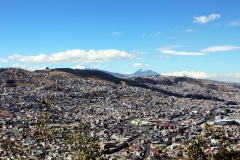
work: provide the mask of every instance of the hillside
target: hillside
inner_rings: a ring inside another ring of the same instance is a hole
[[[200,80],[191,78],[183,77],[162,76],[158,76],[142,77],[141,76],[129,78],[120,78],[106,73],[102,71],[94,70],[87,70],[64,68],[58,68],[50,70],[39,70],[32,72],[21,69],[17,69],[10,68],[1,70],[2,80],[1,78],[2,84],[10,87],[19,86],[38,86],[41,84],[46,84],[49,86],[45,89],[54,90],[66,90],[63,85],[60,87],[56,84],[54,79],[59,78],[83,78],[88,79],[92,81],[101,82],[118,85],[122,85],[123,84],[128,86],[137,87],[148,89],[152,91],[156,91],[164,94],[168,96],[173,96],[181,98],[189,98],[200,99],[222,101],[226,101],[222,98],[221,98],[216,94],[211,94],[212,90],[222,92],[230,92],[231,90],[223,84],[228,84],[226,83],[219,85],[216,81]],[[182,84],[187,84],[196,88],[204,88],[205,92],[200,92],[197,90],[193,90],[192,92],[188,92],[183,89],[181,91]],[[236,87],[240,87],[240,85],[232,84],[232,86]]]

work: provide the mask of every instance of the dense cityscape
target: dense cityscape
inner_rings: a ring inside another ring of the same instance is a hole
[[[240,160],[240,38],[240,17],[239,0],[218,0],[214,1],[204,0],[150,0],[33,0],[0,0],[0,160]]]
[[[8,139],[24,146],[23,148],[29,148],[35,140],[28,137],[24,139],[18,126],[24,125],[32,134],[35,127],[33,123],[39,116],[42,109],[38,103],[48,98],[55,102],[49,114],[55,118],[55,122],[50,125],[62,128],[67,127],[72,128],[80,122],[88,125],[91,128],[89,133],[99,145],[102,155],[106,159],[136,159],[189,158],[188,151],[189,142],[193,140],[204,133],[204,125],[207,123],[217,126],[223,126],[225,131],[225,135],[234,142],[226,146],[227,148],[238,151],[240,150],[240,85],[229,83],[207,80],[201,80],[183,77],[161,76],[144,76],[128,78],[122,78],[121,84],[117,84],[113,82],[101,79],[94,75],[91,77],[83,77],[65,72],[49,69],[36,71],[32,72],[20,69],[9,68],[5,69],[1,69],[0,78],[1,87],[0,92],[1,97],[0,134],[1,139]],[[59,143],[46,143],[47,149],[46,159],[72,159],[71,154],[63,151],[67,145],[59,139]],[[221,142],[213,138],[207,143],[207,147],[204,151],[210,157],[217,153]],[[40,154],[44,152],[37,148],[23,155],[16,155],[19,157],[23,156],[23,159],[38,159]],[[11,158],[13,154],[9,151],[0,146],[1,159]],[[150,88],[129,86],[127,80],[138,81]],[[26,125],[26,117],[30,123]]]

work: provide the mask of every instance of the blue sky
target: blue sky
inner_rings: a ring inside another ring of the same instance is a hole
[[[43,69],[46,67],[53,68],[72,68],[80,64],[90,68],[95,68],[114,72],[127,73],[132,73],[139,69],[149,69],[166,75],[187,76],[198,78],[206,78],[225,81],[240,82],[240,4],[239,0],[232,0],[230,1],[222,0],[122,0],[40,0],[0,0],[0,67],[18,67],[30,70]]]

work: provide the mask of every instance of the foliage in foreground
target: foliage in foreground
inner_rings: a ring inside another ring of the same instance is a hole
[[[218,159],[225,160],[240,160],[240,151],[233,150],[230,146],[235,143],[232,140],[226,136],[226,132],[223,127],[211,125],[211,124],[206,123],[204,127],[204,135],[199,136],[194,140],[190,141],[188,148],[188,156],[192,159],[198,159],[202,160],[209,159],[220,160]],[[218,142],[217,145],[218,149],[217,153],[210,153],[211,147],[211,139],[213,139]]]

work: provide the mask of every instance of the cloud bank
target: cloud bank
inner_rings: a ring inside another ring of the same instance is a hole
[[[127,53],[125,51],[121,51],[112,49],[104,50],[97,50],[99,51],[91,50],[88,51],[77,49],[73,50],[68,50],[65,52],[61,52],[54,54],[51,55],[41,54],[34,56],[24,56],[17,54],[10,55],[8,58],[13,60],[15,59],[21,62],[30,63],[50,63],[59,64],[69,62],[75,63],[82,62],[105,62],[117,60],[127,60],[136,58],[136,55]]]
[[[185,71],[181,71],[181,72],[162,73],[162,75],[173,76],[183,77],[184,76],[193,78],[202,79],[208,79],[220,81],[231,82],[240,82],[240,73],[234,74],[208,74],[204,72]]]
[[[163,53],[164,54],[174,55],[191,56],[200,56],[208,54],[206,53],[215,52],[220,52],[236,50],[240,50],[240,47],[238,46],[230,45],[214,46],[209,47],[201,50],[197,52],[178,51],[172,50],[175,48],[180,47],[176,45],[170,45],[160,48],[155,49]],[[163,58],[163,56],[160,56],[158,57]],[[157,56],[156,56],[152,58],[157,58]]]
[[[174,51],[173,48],[179,47],[177,46],[166,46],[164,47],[156,49],[164,54],[177,55],[183,55],[187,56],[190,55],[195,56],[206,55],[206,53],[198,52],[193,52],[179,51]]]
[[[140,67],[141,66],[146,67],[150,66],[150,64],[146,64],[138,63],[134,63],[133,66],[136,67]]]

